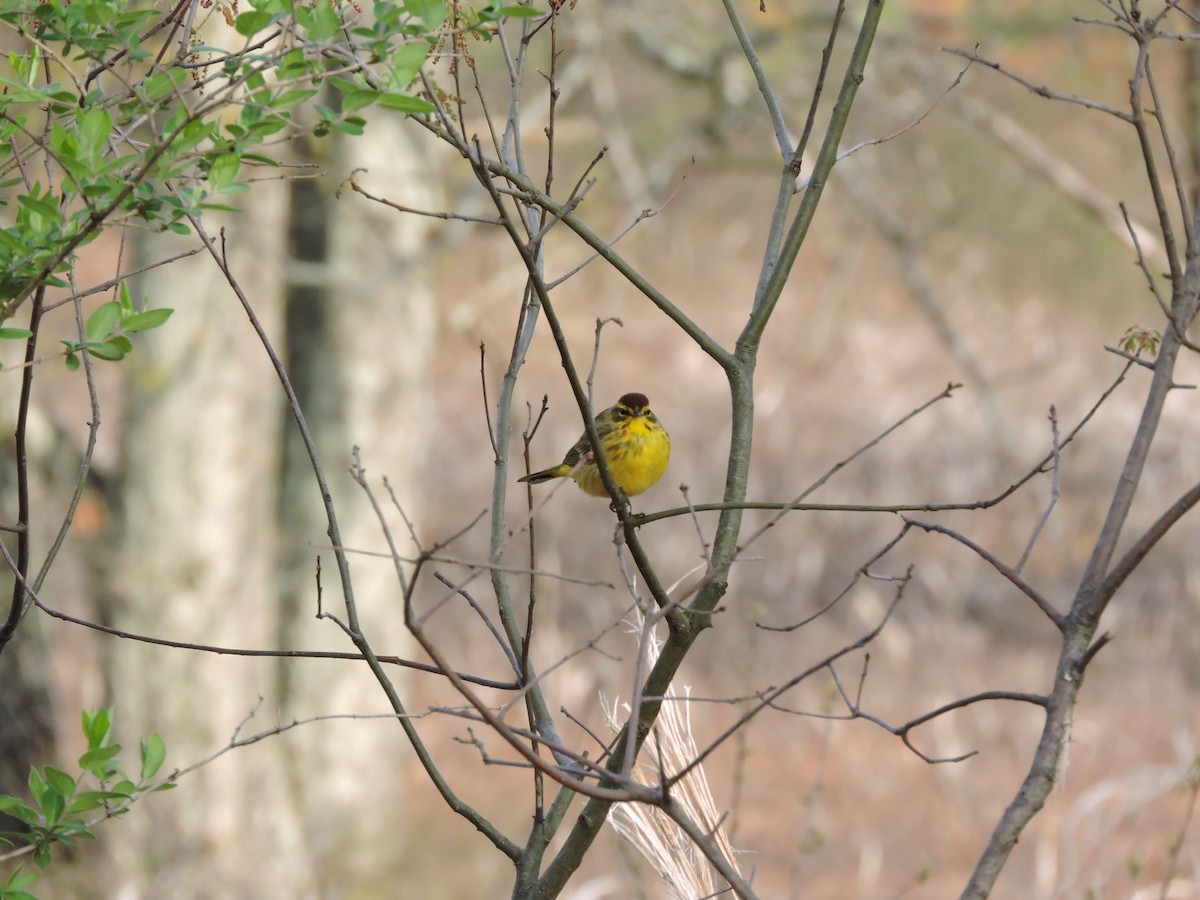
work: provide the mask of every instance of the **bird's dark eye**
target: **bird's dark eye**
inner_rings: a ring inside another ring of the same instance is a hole
[[[614,414],[616,418],[620,419],[628,417],[628,411],[622,408],[616,409]]]

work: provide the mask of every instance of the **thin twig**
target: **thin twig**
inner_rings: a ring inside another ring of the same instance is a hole
[[[483,622],[486,628],[496,641],[508,660],[518,678],[522,677],[523,671],[522,664],[518,661],[497,627],[493,623],[482,607],[469,592],[453,583],[440,572],[434,571],[434,578],[457,594],[463,597]]]
[[[499,453],[496,438],[491,419],[487,389],[486,356],[485,343],[481,340],[479,345],[480,359],[480,370],[482,397],[488,435],[494,457],[498,457]]]
[[[852,590],[862,577],[873,577],[870,572],[870,568],[876,564],[893,549],[904,537],[912,526],[906,522],[902,527],[899,533],[894,537],[856,571],[848,584],[832,599],[817,611],[796,623],[785,626],[773,626],[755,622],[756,627],[764,631],[783,632],[791,632],[802,628],[826,613],[831,609]]]
[[[771,119],[781,157],[786,162],[790,161],[793,155],[793,147],[781,107],[768,78],[764,67],[754,47],[732,0],[722,0],[722,4],[743,54],[753,73],[760,93],[766,106]],[[837,30],[835,20],[834,35]]]
[[[926,110],[917,117],[896,131],[885,136],[864,140],[839,153],[835,161],[839,163],[848,157],[866,148],[883,144],[899,138],[918,126],[930,115],[934,112],[946,97],[959,85],[969,69],[972,63],[968,62],[951,83]],[[801,192],[809,186],[811,179],[796,183],[795,192]]]
[[[609,251],[641,222],[658,215],[670,205],[682,189],[684,184],[695,165],[696,160],[693,156],[687,169],[681,177],[676,187],[660,205],[652,209],[643,209],[633,221],[623,229],[610,241],[605,244],[604,248]],[[572,277],[603,254],[598,250],[559,277],[546,282],[547,289],[552,290]]]
[[[985,691],[947,703],[899,726],[893,726],[877,716],[863,711],[856,700],[851,700],[831,663],[828,669],[840,694],[850,713],[849,719],[864,719],[900,738],[907,748],[928,764],[957,763],[977,755],[979,751],[972,751],[952,757],[933,757],[924,753],[911,742],[910,731],[949,712],[984,701],[1003,700],[1022,702],[1045,708],[1048,702],[1046,696],[1021,692],[999,691]]]
[[[1053,472],[1050,496],[1046,506],[1035,526],[1027,544],[1013,571],[1019,575],[1024,567],[1041,532],[1059,498],[1061,471],[1061,460],[1057,416],[1053,404],[1048,415],[1051,424],[1052,440]]]
[[[620,327],[624,327],[624,323],[619,317],[607,317],[605,318],[597,318],[595,327],[593,355],[586,382],[588,403],[591,408],[595,409],[594,392],[594,379],[600,354],[601,336],[602,329],[608,324],[614,323]]]
[[[816,115],[824,89],[836,41],[845,9],[845,0],[839,0],[834,11],[827,41],[822,50],[821,61],[815,81],[804,126],[789,164],[789,168],[794,178],[800,174],[803,157],[815,124]]]
[[[17,576],[37,608],[53,618],[116,638],[175,649],[231,656],[289,659],[318,659],[360,661],[366,659],[362,654],[337,651],[252,649],[203,644],[187,641],[179,641],[142,634],[91,621],[62,612],[46,604],[32,586]],[[443,674],[436,666],[390,655],[377,655],[381,663],[433,674]],[[518,682],[506,682],[462,672],[457,676],[471,683],[504,691],[515,691],[521,687]],[[15,563],[6,545],[0,540],[0,553],[11,570],[16,574]]]
[[[902,520],[927,532],[941,533],[952,538],[975,552],[1033,601],[1041,609],[1060,631],[1065,631],[1066,624],[1064,618],[1042,594],[1020,576],[1018,572],[1006,564],[989,551],[960,533],[942,525],[924,522],[904,516]]]
[[[434,211],[424,210],[399,204],[371,193],[365,189],[352,178],[355,173],[351,173],[349,184],[352,190],[370,200],[402,213],[445,220],[450,220],[491,225],[502,225],[501,221],[495,217],[486,217],[442,211]],[[354,172],[367,171],[364,169],[359,169]]]
[[[1186,338],[1186,327],[1179,322],[1174,312],[1163,299],[1153,274],[1150,270],[1142,252],[1141,246],[1124,202],[1119,205],[1127,228],[1133,241],[1138,266],[1147,280],[1149,288],[1163,314],[1168,320],[1177,338],[1181,344],[1194,352],[1200,352],[1200,347]],[[1134,361],[1147,366],[1145,362],[1133,357]],[[1120,352],[1106,346],[1105,348],[1114,352]]]
[[[706,539],[699,519],[692,507],[688,484],[680,484],[679,489],[684,501],[691,513],[690,517],[700,546],[701,556],[708,568],[712,567],[711,545]]]
[[[890,620],[912,578],[911,565],[897,587],[891,601],[875,626],[853,642],[842,647],[788,679],[780,685],[756,695],[756,702],[715,738],[685,767],[670,780],[674,784],[699,765],[728,739],[762,711],[772,706],[779,698],[816,673],[822,671],[838,660],[870,644],[879,635]]]
[[[1161,141],[1166,154],[1184,229],[1187,244],[1190,245],[1193,239],[1193,216],[1186,189],[1186,179],[1179,164],[1165,116],[1164,109],[1159,97],[1149,57],[1147,57],[1145,68],[1146,78],[1154,105],[1153,116],[1158,125]]]
[[[776,510],[897,513],[904,512],[934,512],[960,510],[982,510],[997,506],[1035,477],[1048,471],[1047,467],[1053,460],[1052,454],[1047,454],[1044,458],[1001,492],[984,500],[953,503],[908,503],[877,505],[851,504],[817,504],[745,501],[738,503],[722,503],[700,504],[635,515],[635,524],[640,525],[688,514],[692,511],[722,511],[733,508]],[[1125,378],[1134,362],[1130,360],[1063,440],[1060,449],[1072,443]]]
[[[156,268],[169,265],[179,260],[204,252],[204,247],[200,246],[174,255],[158,261],[152,262],[85,289],[74,292],[68,296],[52,302],[45,304],[45,311],[51,311],[63,305],[88,296],[115,288],[127,280]]]
[[[1056,92],[1044,86],[1037,85],[1009,70],[999,63],[984,57],[975,52],[952,47],[941,47],[942,51],[971,61],[992,69],[1026,88],[1033,93],[1048,99],[1072,104],[1106,113],[1126,122],[1133,123],[1133,116],[1114,107],[1074,95]]]

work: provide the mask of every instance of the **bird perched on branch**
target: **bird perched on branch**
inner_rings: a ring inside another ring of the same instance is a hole
[[[647,396],[640,393],[626,393],[618,402],[595,417],[596,430],[608,469],[615,484],[629,497],[642,493],[658,481],[666,470],[670,453],[670,437],[650,408]],[[586,431],[564,457],[562,463],[520,478],[519,482],[538,483],[561,477],[572,477],[582,490],[591,496],[608,497]]]

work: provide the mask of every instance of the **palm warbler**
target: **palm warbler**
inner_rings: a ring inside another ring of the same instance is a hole
[[[670,451],[670,438],[650,408],[648,398],[642,393],[626,393],[618,402],[595,417],[596,429],[608,468],[614,483],[628,496],[634,496],[645,491],[660,479],[667,467]],[[556,478],[570,476],[586,494],[599,497],[608,497],[595,460],[586,432],[566,454],[561,464],[521,477],[520,482],[538,483]]]

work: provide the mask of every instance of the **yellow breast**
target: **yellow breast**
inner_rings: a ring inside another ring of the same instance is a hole
[[[630,497],[640,494],[657,482],[667,469],[670,453],[670,440],[665,430],[656,422],[639,416],[624,423],[603,441],[603,447],[610,472],[617,485]],[[590,463],[579,468],[574,477],[579,486],[589,495],[601,497],[607,496],[597,465]]]

